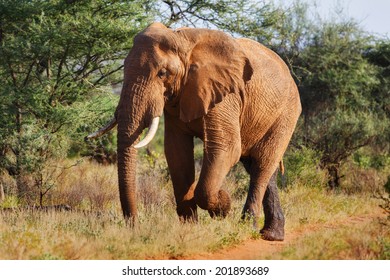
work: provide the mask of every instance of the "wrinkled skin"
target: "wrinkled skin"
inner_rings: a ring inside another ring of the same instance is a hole
[[[243,211],[243,218],[253,218],[256,227],[263,202],[266,223],[261,231],[264,240],[284,240],[284,218],[277,193],[276,178],[277,169],[289,142],[301,111],[300,101],[297,88],[285,64],[276,54],[259,43],[246,39],[234,39],[223,32],[188,28],[172,30],[158,23],[154,23],[134,38],[134,46],[125,60],[124,83],[119,103],[115,115],[118,125],[118,167],[120,198],[124,216],[128,221],[135,221],[137,216],[135,171],[136,167],[136,150],[134,146],[142,131],[148,127],[153,118],[165,115],[165,153],[173,184],[178,216],[184,220],[197,220],[197,207],[207,210],[211,216],[226,216],[230,209],[230,195],[221,188],[225,177],[232,166],[241,160],[250,175],[250,184],[247,198]],[[194,136],[204,141],[204,157],[199,180],[195,182],[194,153]]]

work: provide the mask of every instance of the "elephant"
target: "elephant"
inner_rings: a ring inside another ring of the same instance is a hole
[[[159,119],[164,113],[164,151],[173,185],[177,214],[182,221],[197,221],[197,207],[207,210],[211,217],[226,217],[231,207],[231,197],[221,187],[225,178],[232,166],[241,161],[250,176],[250,184],[242,215],[243,219],[252,218],[256,229],[263,205],[264,215],[264,225],[260,232],[263,239],[280,241],[284,239],[284,228],[285,220],[280,203],[276,182],[278,168],[291,138],[301,111],[301,105],[298,90],[287,66],[277,54],[261,44],[250,39],[233,37],[221,31],[202,28],[181,28],[174,30],[160,23],[154,23],[135,36],[132,48],[124,61],[124,80],[119,102],[112,120],[104,127],[86,137],[92,139],[102,135],[117,125],[118,178],[121,207],[126,221],[133,224],[137,219],[136,184],[136,163],[137,149],[147,145],[153,138],[158,128]],[[194,154],[194,137],[203,140],[203,159],[199,179],[195,181]],[[140,141],[140,136],[145,128],[149,128],[144,138]]]

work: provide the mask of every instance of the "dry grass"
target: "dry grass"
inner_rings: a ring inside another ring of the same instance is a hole
[[[379,201],[375,199],[366,193],[351,195],[347,195],[343,193],[339,193],[321,188],[309,188],[298,184],[288,188],[287,191],[281,193],[281,198],[286,217],[286,224],[287,228],[294,229],[306,224],[322,224],[345,219],[351,216],[371,213],[373,210],[378,208]]]
[[[139,225],[133,229],[126,227],[123,223],[122,217],[117,213],[113,214],[95,215],[90,212],[86,213],[58,212],[47,213],[23,211],[3,213],[0,217],[0,255],[2,259],[143,259],[166,258],[179,258],[183,256],[217,249],[237,243],[246,238],[250,228],[246,225],[236,223],[233,217],[220,222],[214,221],[202,215],[199,224],[181,224],[172,210],[156,208],[149,209],[147,214],[141,213],[141,220]]]
[[[233,210],[225,220],[212,220],[205,211],[199,211],[199,223],[180,223],[176,215],[172,187],[168,178],[165,164],[159,161],[152,165],[141,162],[139,176],[139,225],[132,229],[125,226],[121,215],[117,187],[117,175],[115,166],[103,166],[88,162],[83,163],[65,171],[58,178],[58,183],[45,201],[52,204],[68,204],[78,211],[70,212],[33,212],[25,210],[0,213],[0,259],[140,259],[181,258],[207,252],[211,252],[235,245],[247,239],[260,237],[252,229],[250,223],[239,223],[243,203],[247,178],[239,167],[229,175],[224,186],[233,196]],[[286,230],[291,231],[313,224],[331,224],[341,220],[346,220],[350,217],[370,213],[380,202],[366,195],[348,195],[328,192],[321,188],[309,188],[296,183],[280,194],[287,221]],[[350,237],[350,246],[355,248],[359,240],[360,233],[352,234],[353,229],[341,227],[339,231],[313,236],[312,241],[303,239],[312,250],[278,256],[271,256],[271,258],[306,258],[311,259],[322,258],[380,258],[389,257],[384,253],[366,254],[350,252],[346,256],[334,254],[320,255],[316,253],[319,246],[328,240],[345,240],[345,236]],[[374,243],[377,237],[369,238],[377,229],[374,224],[363,238],[367,238],[364,244],[376,244],[380,247],[377,252],[386,252],[385,247],[389,245],[389,240],[384,238],[382,243]],[[3,204],[9,203],[13,198],[9,196]]]
[[[92,162],[84,162],[80,164],[62,172],[58,178],[57,183],[57,187],[51,191],[49,200],[50,204],[67,204],[73,207],[85,210],[97,211],[117,209],[116,203],[119,198],[117,188],[117,174],[116,167],[112,165],[105,166]],[[70,164],[65,163],[61,166],[69,166]]]
[[[136,228],[131,229],[124,225],[119,204],[119,197],[117,187],[117,174],[115,166],[104,166],[89,162],[85,162],[64,172],[58,179],[58,185],[50,193],[46,201],[50,204],[67,204],[77,211],[69,212],[52,212],[46,213],[23,210],[0,213],[0,259],[134,259],[179,258],[186,255],[219,249],[239,242],[247,238],[251,231],[249,224],[238,223],[241,209],[237,206],[226,220],[220,221],[212,220],[204,210],[199,215],[199,222],[195,224],[184,224],[179,222],[176,214],[171,184],[168,179],[165,165],[155,164],[152,168],[144,163],[140,166],[138,198],[139,196],[139,223]],[[12,196],[8,197],[8,201],[13,200]]]
[[[390,220],[385,218],[374,218],[358,223],[350,222],[333,226],[327,226],[319,230],[314,231],[303,234],[299,237],[290,245],[284,248],[281,252],[267,257],[270,259],[296,259],[300,260],[311,259],[327,260],[331,259],[336,260],[346,260],[350,259],[355,260],[372,260],[381,259],[390,260]]]

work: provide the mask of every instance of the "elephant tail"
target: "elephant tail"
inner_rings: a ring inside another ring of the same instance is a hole
[[[282,159],[279,164],[279,170],[282,176],[283,175],[284,175],[285,170],[283,162],[283,159]]]

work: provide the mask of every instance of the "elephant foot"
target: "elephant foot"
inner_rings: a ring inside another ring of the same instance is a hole
[[[208,209],[208,211],[211,217],[214,218],[220,217],[225,218],[229,212],[231,208],[231,200],[229,195],[226,191],[222,190],[219,190],[218,195],[218,201],[217,206],[210,209]]]
[[[180,221],[185,222],[196,222],[198,221],[197,212],[197,206],[194,200],[195,199],[193,199],[189,201],[185,201],[181,203],[177,206],[176,210],[179,217]]]
[[[284,239],[284,220],[276,220],[278,221],[274,221],[271,225],[265,225],[263,229],[260,230],[260,232],[262,239],[270,241],[283,241]]]
[[[189,214],[179,215],[179,218],[181,222],[185,223],[189,222],[190,223],[196,223],[198,221],[198,217],[196,211],[194,212],[196,213]]]

